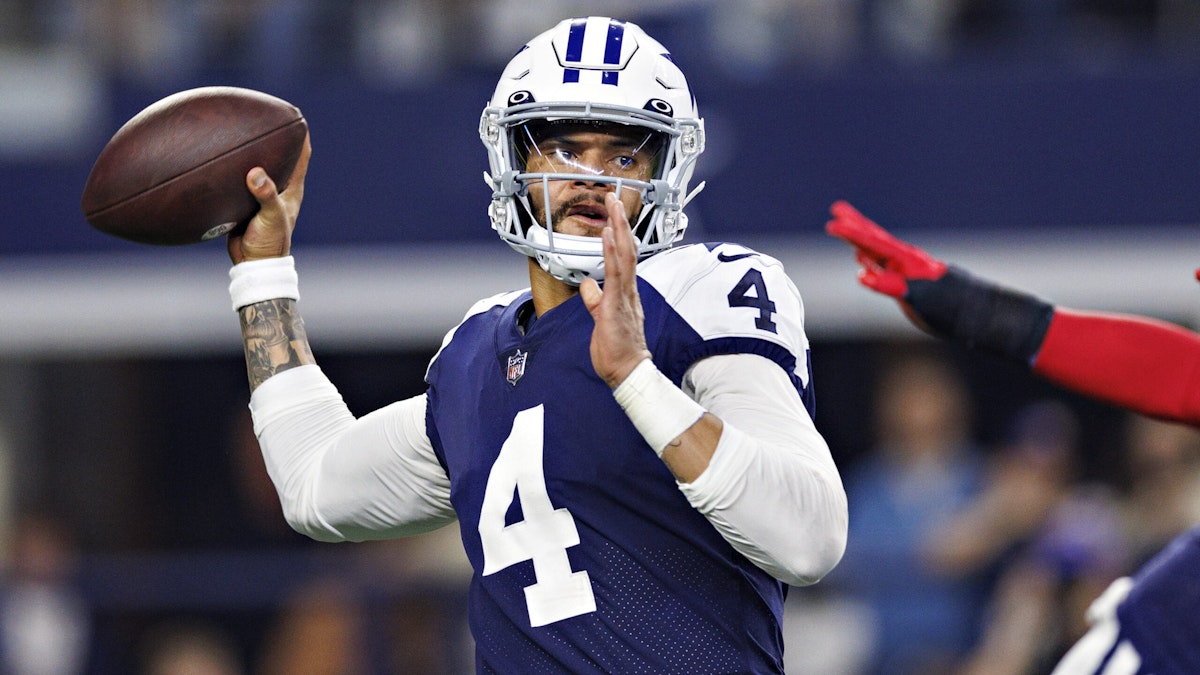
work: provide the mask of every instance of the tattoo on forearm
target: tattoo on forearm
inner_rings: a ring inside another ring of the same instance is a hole
[[[274,374],[299,366],[316,363],[307,339],[302,317],[297,310],[295,301],[290,299],[273,299],[246,306],[239,311],[249,383],[251,392]]]

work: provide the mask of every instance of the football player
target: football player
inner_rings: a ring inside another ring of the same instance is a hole
[[[256,432],[291,526],[324,541],[381,539],[428,531],[456,521],[473,571],[468,608],[479,672],[781,672],[781,618],[787,586],[813,584],[834,567],[844,551],[847,523],[845,494],[828,446],[814,425],[811,372],[801,296],[776,259],[736,244],[682,245],[691,174],[704,146],[704,128],[686,79],[665,48],[634,24],[601,16],[566,20],[530,41],[507,65],[478,129],[489,156],[490,222],[498,236],[527,259],[530,287],[481,300],[449,334],[428,368],[425,392],[355,419],[313,359],[297,308],[297,276],[289,253],[308,153],[283,194],[256,168],[246,178],[262,209],[246,231],[230,236],[231,294],[242,325]]]
[[[1083,311],[1057,306],[1037,297],[992,283],[937,259],[917,247],[899,240],[844,201],[833,204],[827,232],[852,244],[861,267],[858,278],[864,286],[897,299],[905,312],[916,324],[934,334],[1021,363],[1043,378],[1069,389],[1153,417],[1200,426],[1200,335],[1169,323],[1138,316]],[[1199,526],[1181,535],[1131,577],[1117,580],[1087,610],[1093,628],[1060,660],[1056,675],[1103,673],[1107,675],[1200,673],[1200,530]]]

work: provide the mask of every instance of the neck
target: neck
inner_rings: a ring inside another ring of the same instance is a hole
[[[528,258],[528,264],[532,297],[535,311],[539,317],[550,310],[575,296],[579,291],[578,287],[567,284],[557,279],[541,268],[534,258]]]

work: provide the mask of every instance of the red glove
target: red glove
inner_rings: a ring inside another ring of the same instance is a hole
[[[926,280],[933,281],[941,278],[947,272],[947,264],[934,258],[921,249],[896,238],[844,201],[837,201],[830,208],[833,218],[826,224],[826,230],[830,235],[843,239],[855,247],[857,260],[863,268],[858,275],[859,281],[865,286],[880,293],[902,300],[908,295],[908,280]]]
[[[1029,365],[1039,349],[1054,312],[1053,305],[1034,296],[979,278],[956,266],[951,267],[917,247],[897,239],[845,202],[839,201],[830,207],[833,218],[827,224],[827,232],[855,246],[857,259],[863,268],[858,275],[860,282],[868,288],[897,299],[902,310],[911,321],[928,332]]]

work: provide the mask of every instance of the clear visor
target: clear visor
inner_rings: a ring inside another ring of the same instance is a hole
[[[556,121],[536,120],[521,124],[511,130],[515,167],[522,174],[569,174],[576,177],[582,175],[643,182],[658,178],[664,164],[663,157],[668,144],[666,134],[641,127],[611,122],[580,120],[566,120]]]

